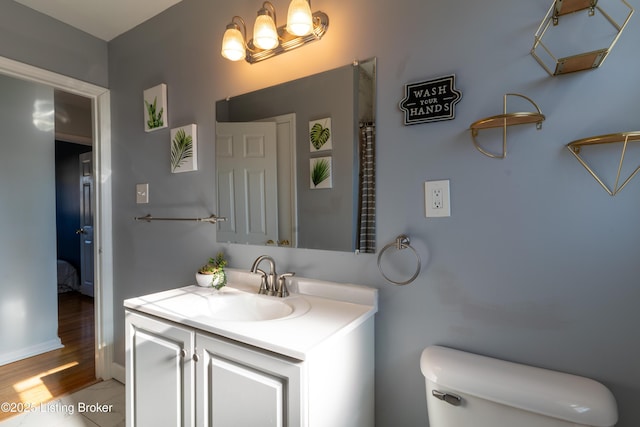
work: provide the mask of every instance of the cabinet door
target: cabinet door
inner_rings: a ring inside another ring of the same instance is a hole
[[[253,348],[203,334],[196,333],[196,342],[198,351],[203,353],[197,365],[197,425],[212,427],[299,427],[306,426],[306,405],[302,403],[303,363],[277,357]]]
[[[126,311],[126,423],[127,427],[166,426],[194,426],[194,381],[195,371],[192,357],[194,353],[194,332],[176,325]]]

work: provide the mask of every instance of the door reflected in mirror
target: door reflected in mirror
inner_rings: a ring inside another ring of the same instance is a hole
[[[217,224],[217,241],[222,242],[342,251],[375,252],[375,76],[376,62],[375,58],[216,102],[216,165],[218,214],[229,220]]]

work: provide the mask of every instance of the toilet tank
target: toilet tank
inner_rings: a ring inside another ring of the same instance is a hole
[[[429,427],[488,427],[507,426],[530,427],[613,427],[617,421],[617,406],[612,393],[603,385],[588,378],[500,360],[440,346],[431,346],[424,350],[421,357],[421,369],[426,381]]]

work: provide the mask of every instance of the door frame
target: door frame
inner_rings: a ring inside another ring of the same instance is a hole
[[[95,198],[93,203],[95,212],[94,235],[94,277],[95,343],[96,378],[109,379],[114,377],[113,356],[114,330],[113,307],[113,268],[112,245],[112,216],[111,139],[110,91],[108,89],[0,56],[0,74],[47,85],[53,88],[62,90],[92,99],[92,130],[94,145],[93,153]]]

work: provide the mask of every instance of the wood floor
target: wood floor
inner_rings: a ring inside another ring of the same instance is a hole
[[[76,292],[68,292],[58,295],[58,311],[59,315],[58,334],[65,348],[59,349],[9,364],[0,367],[0,402],[19,402],[35,405],[51,400],[59,396],[73,392],[96,382],[95,373],[94,342],[94,306],[93,299]],[[0,421],[18,414],[0,411]]]

